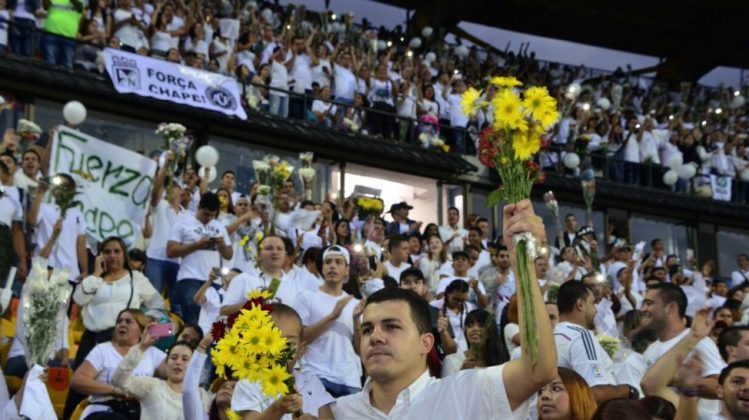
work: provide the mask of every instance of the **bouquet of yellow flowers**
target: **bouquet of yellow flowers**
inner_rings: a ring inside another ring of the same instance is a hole
[[[543,138],[559,119],[556,100],[550,96],[546,87],[530,87],[520,93],[521,82],[513,77],[494,77],[489,81],[498,88],[492,102],[494,109],[494,124],[480,134],[478,158],[483,164],[498,171],[503,184],[490,194],[487,201],[489,207],[495,206],[503,202],[516,203],[529,198],[533,184],[543,181],[543,175],[537,163],[533,161],[534,155],[541,149]],[[528,232],[513,236],[512,240],[516,244],[519,288],[519,297],[522,303],[524,320],[528,323],[525,329],[524,340],[529,350],[533,363],[537,360],[538,351],[534,319],[535,309],[531,295],[530,264],[534,261],[536,253],[535,239]],[[463,95],[461,104],[464,112],[469,118],[488,103],[482,99],[482,92],[470,87]]]
[[[367,219],[370,215],[379,216],[384,210],[384,203],[382,199],[378,197],[370,197],[362,196],[357,198],[355,202],[358,209],[359,218],[363,220]]]
[[[294,359],[295,350],[282,336],[281,332],[275,325],[270,315],[273,306],[266,301],[273,297],[271,292],[258,290],[248,293],[248,303],[236,314],[232,315],[228,323],[214,323],[212,334],[219,340],[211,355],[217,374],[225,378],[227,368],[231,370],[236,378],[258,383],[265,394],[270,397],[275,398],[295,392],[294,377],[288,372],[287,364]]]

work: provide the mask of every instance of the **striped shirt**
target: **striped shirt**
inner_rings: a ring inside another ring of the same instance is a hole
[[[561,322],[554,328],[554,336],[557,346],[558,366],[574,370],[584,378],[590,387],[598,385],[616,385],[613,375],[613,362],[590,331],[579,325],[568,322]]]

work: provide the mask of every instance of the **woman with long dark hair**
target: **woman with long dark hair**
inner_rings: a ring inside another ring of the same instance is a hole
[[[469,286],[467,282],[460,279],[456,279],[447,286],[443,298],[432,302],[431,305],[439,309],[443,316],[447,317],[452,327],[459,352],[468,350],[468,345],[465,335],[465,320],[467,315],[471,310],[476,309],[472,303],[468,302]]]
[[[335,245],[345,246],[344,247],[352,245],[353,242],[351,233],[350,222],[348,219],[342,218],[334,223]]]
[[[427,252],[419,259],[418,264],[426,280],[427,286],[430,292],[435,293],[440,280],[440,269],[447,261],[447,248],[439,235],[430,235],[426,240],[427,245],[425,248]]]
[[[465,320],[465,338],[468,344],[468,350],[448,355],[444,360],[441,373],[443,378],[460,370],[493,366],[497,366],[508,361],[507,351],[502,348],[503,344],[494,317],[488,312],[482,309],[477,309],[468,313]]]

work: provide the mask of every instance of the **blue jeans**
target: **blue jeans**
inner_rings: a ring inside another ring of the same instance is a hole
[[[345,385],[333,383],[333,382],[320,378],[320,380],[324,386],[326,390],[335,398],[336,398],[356,393],[361,391],[361,388],[351,387]]]
[[[286,95],[280,95],[270,91],[270,113],[277,116],[285,118],[288,117],[288,109],[289,97]]]
[[[32,40],[34,31],[36,27],[36,23],[34,19],[18,18],[14,18],[14,25],[9,28],[9,34],[11,47],[14,54],[18,56],[28,57],[32,55],[33,51],[33,44]]]
[[[24,355],[19,355],[7,359],[6,366],[4,373],[8,375],[20,378],[23,378],[29,369]],[[51,359],[47,362],[49,367],[60,367],[61,365],[60,361],[56,359]]]
[[[44,39],[43,47],[44,59],[47,64],[56,65],[61,65],[72,70],[76,46],[75,41],[69,38],[62,36],[47,35]]]
[[[177,281],[175,290],[177,301],[179,304],[179,311],[172,311],[182,318],[186,325],[189,324],[197,324],[198,322],[200,310],[200,306],[193,302],[193,298],[202,285],[204,284],[205,280],[191,279],[185,279]]]
[[[453,126],[451,129],[453,137],[453,144],[455,148],[454,151],[460,154],[466,154],[466,137],[467,133],[465,127]]]
[[[166,287],[169,292],[168,296],[173,306],[177,304],[175,297],[175,285],[179,268],[179,264],[174,262],[149,258],[148,259],[144,273],[156,290],[161,293],[164,293]]]

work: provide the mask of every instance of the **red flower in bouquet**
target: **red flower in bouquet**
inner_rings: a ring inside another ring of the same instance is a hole
[[[486,128],[480,133],[479,140],[479,150],[478,157],[482,164],[492,169],[496,167],[495,159],[497,155],[497,151],[494,145],[494,140],[495,130],[492,128]]]

